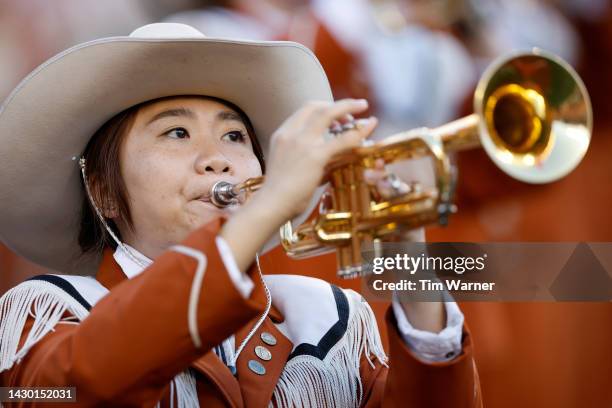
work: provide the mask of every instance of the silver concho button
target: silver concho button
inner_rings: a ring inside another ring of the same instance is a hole
[[[265,367],[259,362],[255,360],[249,360],[248,362],[248,366],[250,370],[259,375],[263,375],[267,372],[266,371]]]
[[[265,347],[261,346],[256,346],[255,349],[255,354],[261,359],[267,361],[271,360],[272,356],[271,352]]]
[[[263,342],[271,346],[272,346],[276,345],[277,341],[275,337],[271,334],[268,332],[262,332],[260,336]]]

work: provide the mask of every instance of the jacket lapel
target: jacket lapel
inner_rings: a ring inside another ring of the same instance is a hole
[[[237,376],[245,407],[263,407],[267,406],[272,397],[273,392],[294,345],[278,330],[271,317],[267,317],[251,338],[239,356],[237,363]],[[255,325],[258,319],[255,319],[239,331],[236,335],[236,346],[237,348]],[[255,351],[258,346],[263,347],[269,351],[271,358],[267,361],[260,358]],[[260,364],[266,372],[261,374],[252,369],[249,364]],[[275,345],[267,344],[261,336],[265,333],[264,338],[269,339],[270,335],[276,340]]]
[[[238,381],[231,373],[229,369],[214,352],[210,351],[190,365],[191,367],[200,372],[212,382],[232,407],[245,407]]]
[[[285,319],[276,307],[272,304],[269,313],[264,321],[251,338],[241,353],[236,363],[236,374],[244,403],[245,407],[260,407],[267,406],[293,346],[290,340],[285,337],[276,327],[274,323],[280,323]],[[235,342],[237,350],[261,317],[258,316],[240,329],[235,336]],[[261,303],[265,303],[266,291],[258,275],[254,279],[255,285],[250,297]],[[271,353],[271,358],[267,361],[258,357],[255,352],[257,346],[265,347]],[[248,366],[250,361],[258,363],[264,368],[265,373],[259,374]],[[266,344],[262,338],[263,333],[271,334],[277,342],[273,345]]]

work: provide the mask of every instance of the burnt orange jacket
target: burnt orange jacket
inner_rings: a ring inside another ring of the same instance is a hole
[[[200,407],[267,407],[293,345],[274,325],[284,317],[274,308],[238,358],[235,377],[211,349],[232,334],[236,334],[236,345],[245,337],[266,307],[265,291],[259,279],[254,278],[255,288],[248,299],[243,298],[230,279],[214,240],[224,220],[218,219],[193,232],[182,244],[206,253],[207,268],[198,302],[197,318],[202,347],[196,348],[189,334],[187,316],[187,303],[196,267],[196,260],[176,252],[164,252],[146,271],[128,280],[108,249],[96,277],[110,292],[95,305],[88,316],[78,325],[59,324],[36,344],[18,364],[0,374],[3,386],[76,386],[77,405],[153,407],[161,399],[163,406],[169,406],[170,382],[175,375],[190,367],[195,370]],[[397,332],[393,312],[388,308],[385,319],[389,329],[389,369],[377,362],[373,369],[363,357],[360,370],[363,387],[363,407],[478,407],[482,405],[478,377],[473,360],[470,333],[464,328],[462,354],[450,362],[438,363],[422,363],[405,344]],[[265,362],[266,374],[261,377],[247,367],[248,360],[257,359],[254,350],[257,345],[269,347],[273,359]],[[264,331],[272,333],[278,341],[273,347],[265,345],[259,335]],[[22,344],[32,323],[30,319],[22,335]],[[18,406],[38,406],[42,403],[24,403]],[[248,272],[252,277],[256,270],[254,264]],[[75,407],[74,402],[64,406]]]

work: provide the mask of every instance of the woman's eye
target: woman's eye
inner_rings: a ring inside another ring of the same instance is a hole
[[[184,139],[189,137],[189,135],[186,129],[182,128],[174,128],[164,134],[171,138],[180,139]]]
[[[227,133],[222,137],[229,140],[232,142],[236,142],[243,143],[245,140],[245,136],[243,132],[241,131],[232,131]]]

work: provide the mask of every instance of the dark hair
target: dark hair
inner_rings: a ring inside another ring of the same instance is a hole
[[[120,169],[120,148],[125,137],[131,128],[138,112],[146,106],[159,101],[179,97],[173,96],[148,101],[129,108],[117,114],[100,127],[94,134],[88,143],[82,156],[86,159],[86,174],[92,197],[103,214],[112,207],[117,213],[122,224],[132,228],[133,224],[128,202],[127,190]],[[116,248],[116,244],[96,214],[94,209],[85,193],[82,204],[78,243],[83,253],[92,252],[100,252],[106,247]],[[259,162],[263,174],[265,170],[263,151],[257,139],[250,120],[242,110],[232,103],[215,97],[201,96],[202,98],[218,102],[238,113],[245,126],[253,147],[253,151]],[[107,224],[119,238],[120,232],[112,219],[106,219]]]

